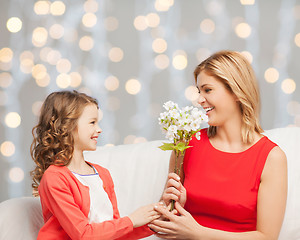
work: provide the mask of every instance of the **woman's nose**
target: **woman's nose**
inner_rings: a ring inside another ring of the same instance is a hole
[[[200,94],[199,93],[198,101],[197,102],[201,105],[202,104],[207,100]]]

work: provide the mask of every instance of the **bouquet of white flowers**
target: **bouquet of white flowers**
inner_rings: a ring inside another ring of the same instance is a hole
[[[207,115],[202,111],[197,108],[190,106],[185,107],[180,109],[177,104],[171,101],[167,101],[163,106],[166,111],[160,114],[159,123],[163,132],[167,135],[165,136],[172,142],[168,143],[164,143],[159,148],[163,150],[173,150],[175,154],[175,165],[174,172],[179,175],[183,162],[184,161],[178,162],[180,154],[183,157],[186,149],[190,147],[188,145],[191,138],[194,134],[197,139],[200,140],[200,136],[201,124],[208,121]],[[174,202],[172,202],[171,211],[174,207]]]

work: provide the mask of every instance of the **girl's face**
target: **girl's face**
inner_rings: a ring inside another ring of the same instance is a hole
[[[96,105],[94,104],[88,104],[84,109],[81,116],[80,116],[78,120],[77,127],[74,132],[73,134],[74,138],[74,149],[82,151],[89,150],[96,150],[97,139],[99,134],[102,132],[98,124],[98,110]]]
[[[197,87],[199,91],[199,97],[198,102],[205,110],[209,120],[208,124],[212,126],[221,126],[231,119],[235,117],[241,118],[241,112],[239,106],[238,101],[235,95],[228,90],[223,83],[216,78],[205,73],[205,71],[201,71],[197,78]]]

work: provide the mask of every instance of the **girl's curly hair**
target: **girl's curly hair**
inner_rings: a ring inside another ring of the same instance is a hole
[[[32,129],[33,141],[30,150],[31,156],[36,165],[34,170],[30,173],[33,180],[32,187],[34,196],[38,196],[38,187],[43,175],[47,168],[51,165],[65,166],[68,165],[73,155],[74,147],[74,141],[72,132],[77,129],[77,122],[85,107],[90,104],[94,104],[98,107],[97,100],[83,93],[80,93],[76,91],[60,91],[51,93],[46,99],[42,105],[38,124]]]

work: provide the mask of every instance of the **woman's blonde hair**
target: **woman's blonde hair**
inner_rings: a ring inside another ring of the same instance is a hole
[[[236,96],[240,104],[240,108],[242,116],[242,139],[244,143],[249,143],[253,142],[255,132],[259,133],[263,132],[259,122],[260,100],[258,85],[255,74],[250,63],[248,61],[242,54],[234,51],[220,51],[211,56],[198,65],[194,71],[194,75],[196,84],[198,75],[203,71],[207,74],[214,77],[224,84],[226,88]],[[217,126],[210,126],[208,130],[208,134],[210,137],[215,135],[217,130]]]
[[[90,104],[94,104],[98,107],[97,100],[83,93],[80,93],[76,91],[60,91],[51,93],[45,100],[41,108],[38,124],[32,129],[33,141],[31,145],[30,151],[32,158],[36,165],[34,170],[30,172],[33,179],[32,187],[33,189],[33,195],[37,196],[38,194],[37,190],[42,177],[47,168],[51,165],[55,165],[64,166],[68,165],[73,155],[74,146],[73,148],[74,141],[72,132],[77,128],[77,122],[85,107]]]

